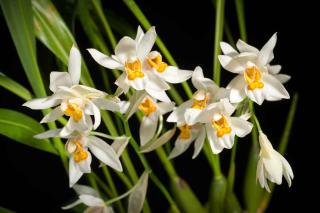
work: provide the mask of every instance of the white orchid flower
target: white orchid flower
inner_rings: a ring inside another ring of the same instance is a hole
[[[237,48],[239,49],[240,53],[239,53],[228,44],[224,42],[221,43],[221,48],[224,54],[218,56],[220,62],[223,68],[233,73],[239,74],[230,83],[227,87],[230,91],[230,101],[233,103],[239,103],[247,96],[253,101],[260,105],[262,104],[264,100],[273,101],[284,99],[289,99],[289,94],[282,84],[283,82],[287,81],[289,77],[284,75],[277,75],[282,67],[278,65],[272,66],[269,64],[274,57],[273,50],[275,46],[277,38],[275,33],[266,44],[262,48],[260,51],[240,40],[237,43]]]
[[[139,131],[140,135],[140,145],[142,146],[144,145],[151,140],[154,136],[155,135],[158,124],[159,117],[171,111],[174,107],[174,103],[172,102],[169,103],[165,102],[157,102],[154,98],[153,100],[150,96],[146,96],[140,104],[139,103],[138,109],[143,112],[144,115],[141,122]]]
[[[70,117],[66,125],[61,132],[61,136],[65,136],[70,134],[76,130],[81,132],[86,130],[92,125],[91,115],[94,115],[94,130],[98,127],[101,121],[100,109],[115,111],[120,111],[120,100],[116,98],[110,99],[105,98],[107,94],[101,91],[83,85],[79,85],[81,69],[81,56],[79,50],[73,46],[70,52],[69,59],[68,72],[50,72],[50,89],[53,93],[53,95],[42,98],[33,99],[23,104],[23,106],[26,106],[32,109],[44,109],[56,107],[42,119],[40,123],[45,123],[54,121],[64,115]]]
[[[171,113],[167,120],[169,122],[180,122],[180,123],[185,121],[187,125],[193,125],[197,123],[202,113],[206,111],[207,108],[210,104],[228,96],[228,91],[224,88],[220,88],[210,79],[204,77],[201,67],[196,67],[192,75],[192,82],[194,86],[197,90],[194,94],[191,100],[187,101],[182,104]]]
[[[92,158],[90,153],[88,149],[103,163],[113,168],[118,171],[122,171],[122,166],[117,153],[111,146],[101,139],[95,136],[89,135],[89,131],[85,132],[74,132],[66,137],[64,137],[68,139],[66,145],[66,149],[71,156],[69,162],[69,183],[71,187],[82,177],[83,173],[91,173],[91,162]],[[41,139],[58,136],[63,129],[57,129],[55,130],[50,130],[46,132],[36,135],[35,138]]]
[[[177,127],[179,128],[180,132],[180,133],[177,139],[176,139],[174,147],[168,157],[170,159],[172,159],[180,155],[186,151],[190,146],[194,141],[194,152],[192,157],[193,159],[197,157],[201,150],[204,144],[206,134],[205,133],[205,126],[202,124],[198,123],[192,126],[185,123],[179,123]]]
[[[61,208],[64,210],[70,209],[82,203],[89,207],[84,210],[84,213],[114,213],[112,207],[106,205],[104,201],[94,189],[88,186],[75,184],[73,187],[74,191],[75,190],[78,195],[79,199],[72,203]]]
[[[151,72],[147,60],[150,52],[155,42],[156,38],[156,32],[154,27],[152,27],[144,34],[141,28],[139,26],[138,30],[137,35],[135,39],[126,36],[121,39],[115,48],[115,55],[107,56],[95,49],[87,49],[95,61],[99,64],[107,68],[111,69],[115,69],[122,70],[123,72],[116,81],[116,85],[122,89],[125,94],[131,86],[133,88],[136,90],[145,90],[149,95],[158,100],[166,102],[171,102],[165,91],[170,88],[168,84],[163,80],[157,76],[154,72]]]
[[[256,176],[262,188],[265,188],[270,193],[269,185],[268,187],[267,179],[270,181],[279,185],[282,183],[282,176],[284,176],[288,183],[289,187],[291,186],[291,183],[294,176],[292,169],[288,162],[281,154],[274,150],[272,145],[265,134],[261,131],[259,131],[259,138],[260,148],[259,160],[257,166],[257,172]]]
[[[236,108],[231,104],[228,99],[221,99],[220,102],[214,103],[210,105],[208,110],[201,117],[200,122],[205,123],[206,130],[207,136],[209,142],[213,153],[216,154],[220,153],[224,148],[231,149],[234,143],[235,135],[239,137],[243,137],[250,133],[253,127],[252,123],[249,122],[245,119],[248,119],[248,116],[233,117],[231,116],[234,112]]]

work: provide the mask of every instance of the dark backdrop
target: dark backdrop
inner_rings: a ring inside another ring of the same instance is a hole
[[[275,50],[275,62],[283,65],[282,72],[292,76],[290,82],[285,85],[291,95],[295,92],[299,92],[300,96],[297,114],[286,156],[292,167],[295,175],[292,186],[289,190],[286,183],[276,189],[268,212],[290,212],[300,209],[304,211],[316,209],[317,189],[318,136],[315,128],[316,124],[318,89],[316,89],[319,69],[318,63],[318,20],[318,9],[308,1],[297,1],[259,0],[261,1],[245,0],[246,23],[249,43],[260,48],[271,36],[274,32],[278,32],[278,40]],[[0,148],[0,206],[8,207],[19,212],[60,212],[60,206],[71,200],[74,193],[68,187],[68,179],[61,166],[60,160],[56,157],[30,148],[1,137]],[[136,1],[140,6],[153,25],[157,26],[157,31],[171,52],[181,68],[187,68],[192,69],[198,65],[202,66],[206,76],[212,77],[212,55],[214,31],[214,10],[210,0],[202,1]],[[191,151],[176,160],[177,169],[183,178],[187,179],[194,189],[200,196],[201,200],[205,201],[208,186],[210,173],[205,158],[201,156],[196,160],[191,161]],[[289,106],[290,100],[279,102],[265,102],[258,111],[258,115],[261,119],[262,127],[276,146],[279,140]],[[29,88],[2,14],[0,14],[1,56],[0,70]],[[12,108],[32,115],[40,120],[41,116],[39,112],[35,112],[21,107],[23,101],[1,88],[0,107]],[[109,8],[126,19],[134,26],[139,25],[122,1],[105,1],[105,8]],[[54,59],[47,49],[38,42],[38,57],[41,64],[41,69],[47,72],[57,69]],[[250,145],[244,141],[239,143],[240,151],[236,159],[241,162],[237,170],[236,191],[241,192],[240,186],[244,171],[243,166],[247,157],[247,151]],[[239,36],[234,2],[226,0],[226,18],[236,40]],[[152,193],[159,193],[152,185],[149,190],[152,205],[158,207],[159,212],[163,212],[166,204],[163,198]],[[76,22],[75,29],[80,48],[83,50],[89,46],[79,23]],[[72,4],[66,4],[62,1],[56,1],[57,6],[66,12],[62,16],[69,20],[69,14],[72,9]],[[150,159],[155,166],[154,171],[162,171],[161,166],[151,154]],[[226,85],[233,75],[223,72],[222,85]],[[86,52],[82,51],[89,64],[93,69],[97,68]],[[226,160],[230,151],[224,151],[221,158]]]

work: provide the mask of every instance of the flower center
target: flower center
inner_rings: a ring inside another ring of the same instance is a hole
[[[158,54],[154,56],[149,56],[147,59],[148,64],[152,67],[154,68],[160,73],[164,72],[165,70],[168,66],[168,64],[162,61],[162,56],[159,54]]]
[[[70,116],[71,117],[77,122],[81,120],[83,115],[83,113],[79,105],[75,103],[72,103],[68,102],[67,107],[64,111],[64,113],[66,116]]]
[[[206,106],[208,102],[208,98],[207,94],[203,100],[200,100],[194,99],[193,103],[192,108],[203,110]]]
[[[179,138],[185,140],[189,139],[191,136],[191,132],[192,126],[190,126],[186,124],[183,125],[179,127],[178,127],[181,132],[180,133]]]
[[[72,142],[76,145],[76,149],[72,154],[75,162],[78,163],[83,160],[87,159],[88,155],[88,153],[83,147],[83,145],[79,142],[81,141],[74,141],[76,142]]]
[[[157,106],[156,105],[151,98],[147,97],[139,106],[139,109],[147,116],[148,116],[157,110]]]
[[[142,71],[142,65],[140,60],[138,59],[135,60],[131,62],[128,62],[128,60],[125,64],[125,69],[127,73],[129,81],[130,80],[135,80],[137,78],[142,78],[144,77],[144,73]]]
[[[262,82],[261,81],[261,72],[256,66],[252,66],[252,67],[247,68],[244,73],[244,77],[246,82],[248,85],[248,89],[252,91],[252,90],[257,89],[262,89],[264,87],[264,83]]]
[[[226,134],[232,133],[231,132],[232,130],[228,123],[226,119],[223,115],[218,116],[220,117],[220,118],[216,120],[212,120],[212,125],[217,131],[217,135],[218,137],[222,137]]]

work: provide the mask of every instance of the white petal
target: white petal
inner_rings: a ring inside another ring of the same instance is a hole
[[[71,187],[80,179],[83,174],[80,170],[79,166],[74,162],[73,157],[72,156],[69,161],[69,186]]]
[[[138,44],[140,42],[144,35],[144,31],[142,29],[140,25],[138,27],[136,36],[135,40]]]
[[[140,60],[144,60],[145,58],[151,50],[156,40],[157,35],[155,29],[155,27],[151,27],[144,35],[138,44],[137,50],[137,54]]]
[[[218,142],[215,138],[216,138],[214,129],[212,128],[211,124],[206,124],[206,130],[207,136],[211,149],[214,154],[216,154],[220,153],[223,149],[223,147]]]
[[[188,109],[187,108],[184,115],[185,119],[185,120],[188,125],[193,125],[198,122],[199,122],[199,117],[203,111],[199,109],[191,108]]]
[[[74,46],[73,45],[70,51],[68,63],[68,71],[70,75],[72,82],[73,85],[78,84],[79,84],[81,73],[81,56],[79,50]]]
[[[86,159],[81,161],[77,163],[81,172],[86,173],[91,173],[91,167],[92,157],[90,153],[86,150],[88,154],[87,158]]]
[[[66,72],[51,72],[50,75],[50,85],[49,87],[52,92],[56,92],[59,88],[60,86],[71,87],[73,84],[70,73]]]
[[[230,89],[230,102],[233,103],[240,103],[246,96],[245,91],[246,83],[242,75],[238,75],[228,84],[227,89]]]
[[[280,66],[282,65],[268,65],[270,66],[266,66],[268,67],[268,71],[272,74],[274,74],[274,75],[279,73],[282,67]]]
[[[277,39],[277,34],[276,32],[262,48],[258,54],[258,60],[259,62],[262,66],[267,64],[269,61],[270,57],[272,57],[274,47],[275,47]]]
[[[134,189],[130,195],[128,201],[128,213],[140,213],[142,210],[146,195],[147,191],[148,183],[148,173],[146,172],[144,172],[142,176],[139,179],[137,183],[134,187]]]
[[[94,189],[90,187],[85,185],[75,184],[73,187],[73,188],[79,196],[80,195],[84,194],[91,195],[97,197],[99,197],[99,195]]]
[[[284,83],[288,82],[291,78],[291,76],[284,74],[278,74],[273,76],[280,81],[280,83],[284,84]]]
[[[269,180],[278,184],[279,186],[282,182],[282,178],[283,170],[282,163],[279,157],[275,154],[274,154],[269,158],[262,158],[264,166],[266,170],[266,171],[271,178],[272,176],[272,180],[270,177]]]
[[[116,101],[109,99],[101,98],[97,98],[92,101],[99,109],[111,111],[118,112],[120,111],[120,107],[119,103],[116,102]]]
[[[240,118],[235,117],[231,117],[230,120],[231,124],[231,128],[235,131],[235,134],[239,137],[244,137],[251,132],[252,128],[253,128],[253,124],[247,121]]]
[[[187,109],[191,107],[193,102],[192,100],[189,100],[183,103],[178,107],[168,116],[167,121],[168,122],[184,122],[185,118],[184,120],[184,114],[186,110]]]
[[[121,64],[125,64],[127,60],[131,58],[136,56],[136,43],[132,38],[125,36],[119,42],[115,48],[115,53],[117,58],[120,60]]]
[[[147,88],[146,87],[146,92],[151,96],[154,98],[163,102],[169,102],[167,103],[171,102],[170,98],[168,96],[165,91],[158,91]]]
[[[239,39],[236,44],[237,47],[240,52],[250,52],[258,54],[259,50],[256,48],[248,44],[240,39]]]
[[[199,154],[202,149],[202,148],[204,144],[205,138],[206,136],[205,127],[203,126],[200,131],[200,132],[195,141],[194,146],[194,152],[192,158],[193,159],[195,159]]]
[[[240,64],[233,60],[233,58],[229,56],[225,55],[220,55],[219,54],[218,59],[222,67],[228,71],[232,72],[233,73],[239,73],[243,72],[245,68]]]
[[[231,149],[234,143],[234,139],[235,135],[234,132],[230,132],[232,133],[226,134],[223,136],[221,137],[217,137],[215,134],[216,139],[214,140],[219,142],[218,143],[223,147],[229,149]]]
[[[90,101],[88,101],[87,105],[89,110],[90,108],[90,115],[93,115],[94,117],[94,124],[93,129],[97,129],[99,126],[101,122],[101,116],[99,108],[92,102]]]
[[[279,153],[278,154],[278,155],[282,163],[283,167],[283,174],[290,188],[292,181],[290,180],[294,177],[292,169],[290,165],[286,159]]]
[[[112,69],[121,69],[123,68],[123,64],[122,64],[118,61],[113,58],[106,55],[102,53],[95,49],[87,49],[90,54],[97,63],[107,68]]]
[[[168,66],[164,72],[158,74],[161,78],[170,83],[177,84],[175,83],[180,83],[186,81],[191,77],[193,72],[188,70],[183,70],[179,69],[176,67],[172,66]]]
[[[52,129],[54,130],[49,130],[45,132],[35,135],[34,134],[34,138],[39,139],[44,139],[49,138],[56,137],[60,134],[61,130],[62,129]]]
[[[91,152],[101,161],[105,164],[119,171],[122,171],[122,166],[117,154],[110,145],[105,142],[99,138],[92,136],[90,136],[88,137],[89,141],[88,146]]]
[[[253,101],[259,105],[261,105],[263,102],[265,97],[262,89],[255,89],[251,91],[252,90],[248,90],[247,86],[245,89],[245,90],[247,94],[248,97]]]
[[[130,97],[129,102],[130,103],[125,115],[126,119],[128,119],[137,111],[139,106],[143,100],[146,96],[146,92],[144,91],[137,91]]]
[[[284,86],[280,83],[281,82],[271,75],[267,74],[263,74],[262,79],[264,83],[264,86],[263,91],[267,94],[265,95],[267,100],[272,100],[289,99],[290,97],[290,96],[286,89],[285,90]]]
[[[150,89],[159,91],[163,90],[167,90],[171,88],[170,87],[161,77],[160,79],[158,74],[157,76],[154,72],[151,71],[147,71],[149,72],[146,72],[147,78],[146,87]]]
[[[57,105],[61,102],[61,100],[53,99],[49,99],[49,97],[45,97],[43,98],[39,98],[33,99],[24,103],[23,106],[25,106],[31,109],[37,110],[38,109],[45,109],[53,107]]]
[[[206,78],[204,78],[202,68],[198,66],[199,67],[196,67],[192,75],[192,83],[197,90],[203,90],[205,91],[210,90],[215,93],[215,91],[217,91],[219,87],[210,79]]]
[[[127,82],[126,79],[127,79],[127,75],[125,72],[121,74],[116,81],[115,84],[122,89],[125,94],[127,93],[130,87]]]
[[[62,111],[60,106],[57,107],[46,115],[40,122],[41,123],[46,123],[51,122],[56,120],[64,115],[64,112]]]
[[[103,97],[107,95],[105,92],[98,90],[94,88],[83,85],[76,85],[72,87],[72,90],[76,92],[82,96],[84,96],[88,98],[92,98]]]
[[[161,115],[168,113],[168,112],[172,111],[175,105],[175,103],[173,102],[168,102],[170,103],[164,102],[159,102],[161,103],[157,103],[158,111],[159,111]]]
[[[123,152],[128,144],[130,138],[126,137],[122,137],[115,139],[111,146],[116,153],[119,158]]]
[[[264,168],[263,164],[262,159],[259,159],[258,163],[257,164],[257,168],[256,177],[259,181],[260,184],[262,188],[266,188],[267,191],[270,192],[270,190],[268,186],[267,180],[266,180]]]
[[[169,153],[168,159],[172,159],[180,155],[186,151],[190,146],[192,142],[192,140],[182,140],[178,138],[175,143],[174,147],[170,154]]]
[[[131,80],[127,79],[130,86],[134,88],[136,90],[144,90],[146,87],[146,83],[145,79],[146,81],[145,77],[141,78],[137,78],[133,80]]]
[[[100,198],[90,195],[86,194],[82,195],[80,195],[79,198],[84,204],[91,207],[95,207],[100,206],[98,207],[103,207],[105,206],[104,201]]]
[[[237,51],[229,44],[225,42],[220,42],[220,46],[222,51],[224,55],[233,55],[237,54]]]
[[[144,116],[141,122],[139,131],[140,139],[140,145],[142,146],[144,145],[152,139],[155,134],[157,128],[158,122],[158,115],[157,113],[153,113],[148,116]]]
[[[70,204],[62,207],[60,207],[64,210],[70,209],[82,203],[83,202],[79,199]]]
[[[151,144],[147,144],[143,147],[141,147],[141,153],[145,153],[150,152],[156,149],[161,146],[167,142],[174,136],[176,130],[175,126],[173,129],[169,130],[163,134],[156,140]]]

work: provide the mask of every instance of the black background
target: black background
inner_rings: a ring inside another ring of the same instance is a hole
[[[292,79],[285,85],[291,95],[298,91],[300,96],[297,114],[292,132],[288,150],[285,156],[292,166],[295,176],[292,187],[288,188],[285,182],[282,186],[277,187],[268,212],[288,212],[300,210],[304,212],[317,209],[317,187],[318,153],[317,148],[319,143],[317,133],[314,127],[318,127],[317,121],[318,97],[317,80],[319,69],[318,29],[319,25],[318,16],[319,11],[312,1],[245,0],[246,23],[249,43],[259,48],[271,37],[274,32],[278,32],[278,40],[275,50],[275,58],[274,62],[282,65],[282,72],[291,75]],[[1,137],[0,148],[0,205],[21,212],[59,212],[62,205],[73,199],[74,193],[68,187],[68,179],[57,157],[33,149]],[[212,59],[215,15],[211,0],[195,1],[163,1],[137,1],[171,52],[181,68],[192,69],[198,65],[202,66],[206,76],[212,77]],[[205,202],[206,195],[211,174],[205,158],[201,156],[195,160],[191,160],[191,150],[176,160],[178,173],[189,182],[195,192],[199,194],[201,201]],[[3,17],[1,12],[0,19],[0,47],[1,57],[0,70],[29,88],[30,88],[25,76]],[[289,106],[290,100],[279,102],[266,102],[259,108],[257,113],[264,130],[276,147],[279,140]],[[10,108],[24,112],[35,117],[40,121],[40,112],[31,111],[20,106],[24,101],[1,88],[0,107]],[[236,187],[237,194],[241,193],[241,183],[250,142],[242,141],[237,159],[241,163],[237,170]],[[38,57],[42,70],[46,73],[57,68],[55,61],[50,53],[45,47],[38,43]],[[104,2],[105,8],[109,8],[127,20],[135,27],[139,24],[121,1],[109,1]],[[225,15],[236,40],[239,36],[234,1],[226,0]],[[76,36],[84,57],[92,69],[98,69],[84,50],[89,46],[80,24],[76,22],[75,28]],[[158,191],[151,185],[148,193],[153,207],[157,207],[155,212],[164,212],[166,203],[162,197],[157,195]],[[72,4],[64,4],[64,1],[55,1],[56,5],[65,11],[64,17],[70,21],[69,13],[73,9]],[[165,179],[161,166],[153,155],[148,156],[161,178]],[[222,72],[222,85],[226,86],[233,76],[228,73]],[[228,159],[229,151],[223,151],[222,160]],[[94,76],[97,80],[100,76]]]

